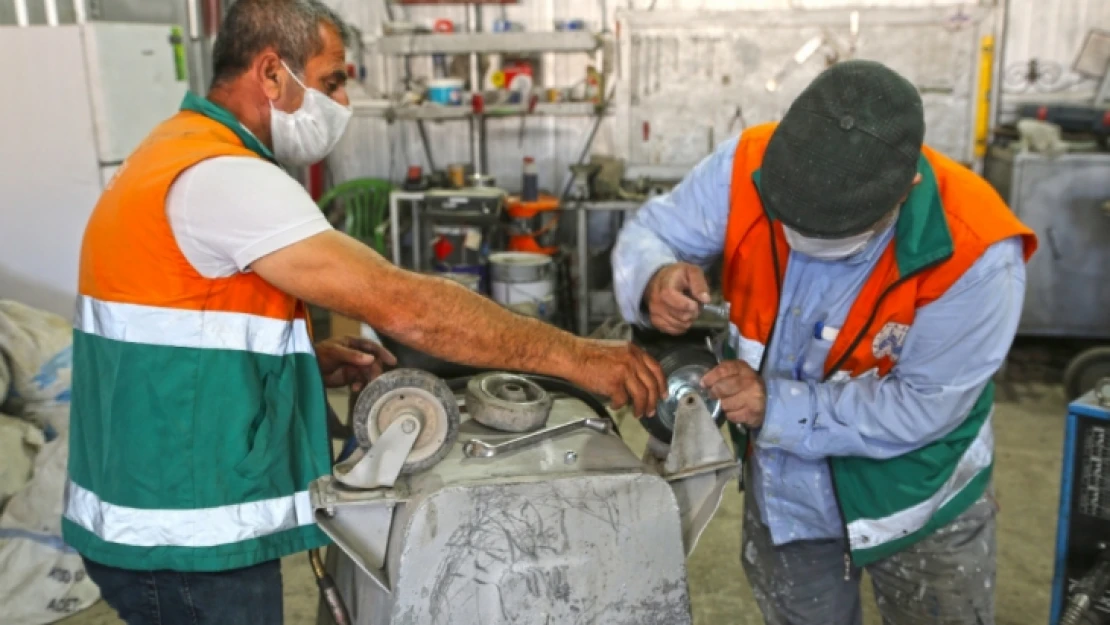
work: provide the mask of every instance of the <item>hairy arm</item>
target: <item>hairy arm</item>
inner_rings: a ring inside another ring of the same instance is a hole
[[[410,272],[394,266],[372,250],[347,235],[328,230],[268,254],[252,263],[252,269],[271,284],[294,296],[363,321],[393,339],[442,359],[473,366],[527,371],[564,378],[609,398],[616,408],[631,400],[638,415],[653,413],[656,402],[666,386],[659,364],[631,344],[584,340],[534,318],[517,315],[451,281]]]
[[[327,231],[258,259],[252,267],[260,276],[284,291],[312,303],[363,321],[392,338],[439,358],[469,365],[523,369],[544,368],[540,373],[572,378],[574,366],[581,358],[575,338],[570,334],[535,319],[515,314],[449,280],[415,273],[397,268],[371,249],[346,235],[335,231]]]

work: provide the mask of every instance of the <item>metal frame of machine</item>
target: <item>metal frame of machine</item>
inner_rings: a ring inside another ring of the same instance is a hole
[[[591,397],[556,379],[491,372],[446,382],[424,371],[403,368],[384,375],[362,391],[350,416],[360,444],[355,454],[309,488],[316,522],[335,542],[325,565],[313,560],[325,597],[318,620],[322,624],[396,625],[422,623],[538,623],[590,615],[604,622],[678,624],[691,622],[685,562],[718,507],[727,483],[739,475],[740,466],[698,392],[685,392],[675,403],[673,436],[669,446],[653,439],[642,459],[636,457],[620,437],[606,409]],[[460,419],[460,404],[476,414]],[[447,437],[423,437],[426,428]],[[520,404],[521,414],[512,416],[514,402]]]

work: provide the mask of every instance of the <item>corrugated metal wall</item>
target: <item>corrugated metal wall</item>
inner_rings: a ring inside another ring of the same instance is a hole
[[[1080,99],[1091,96],[1096,84],[1090,80],[1082,80],[1070,71],[1083,40],[1091,28],[1110,29],[1110,0],[1010,0],[1004,67],[1008,78],[1004,86],[1004,103],[1011,105],[1030,99],[1043,99],[1046,92],[1062,89]],[[1029,61],[1034,59],[1044,65],[1044,77],[1041,83],[1031,86],[1021,78]]]
[[[1110,0],[1009,0],[1004,66],[1010,73],[1003,104],[1052,88],[1066,87],[1072,92],[1090,92],[1092,85],[1071,75],[1070,68],[1084,34],[1092,27],[1110,28]],[[518,184],[520,159],[527,154],[537,158],[543,187],[559,189],[567,168],[583,147],[589,119],[540,118],[528,120],[521,140],[519,120],[491,121],[489,128],[489,169],[501,185],[514,190]],[[332,165],[338,179],[368,175],[398,179],[409,163],[425,165],[413,122],[398,122],[390,125],[380,120],[356,119]],[[618,11],[646,10],[654,0],[522,0],[518,6],[484,9],[484,29],[490,29],[494,20],[502,16],[525,23],[529,30],[548,30],[555,19],[580,18],[599,28],[603,23],[612,27]],[[839,7],[917,7],[965,4],[959,0],[874,0],[865,3],[836,0],[655,0],[655,10],[816,9]],[[469,136],[466,122],[427,124],[437,165],[470,161]],[[363,0],[327,0],[372,38],[378,33],[386,12],[382,3]],[[567,85],[578,79],[585,63],[581,55],[546,55],[546,85]],[[594,151],[624,155],[627,130],[614,126],[629,120],[606,120],[594,144]],[[402,11],[408,20],[427,23],[441,16],[463,25],[466,13],[461,7],[440,6],[436,7],[408,7]],[[1029,59],[1037,59],[1045,69],[1044,83],[1056,71],[1063,75],[1050,86],[1023,87],[1021,77]],[[373,96],[392,89],[383,83],[380,63],[372,63],[367,87]],[[414,63],[415,74],[431,74],[427,60]]]
[[[1090,28],[1110,28],[1110,0],[1008,0],[1003,108],[1008,111],[1014,103],[1044,97],[1047,92],[1059,91],[1081,99],[1093,91],[1093,83],[1069,72],[1083,37]],[[550,29],[554,19],[583,18],[595,26],[612,25],[618,11],[645,10],[654,3],[657,10],[806,9],[867,6],[878,7],[939,6],[961,4],[960,0],[872,0],[864,3],[839,0],[522,0],[517,6],[485,9],[483,22],[487,30],[502,15],[536,30]],[[519,120],[490,121],[490,170],[506,187],[515,188],[522,156],[532,155],[538,159],[542,182],[548,188],[558,187],[571,160],[581,151],[590,120],[583,118],[529,118],[521,140]],[[357,119],[332,165],[339,180],[357,176],[400,177],[409,163],[425,164],[412,122],[388,124],[380,120]],[[90,17],[111,20],[175,19],[183,16],[184,0],[92,0]],[[427,124],[437,164],[470,161],[469,138],[466,122]],[[372,39],[385,19],[384,2],[376,0],[327,0]],[[582,55],[546,55],[547,85],[574,83],[580,76],[586,61]],[[620,154],[625,151],[627,128],[616,128],[615,123],[629,123],[626,119],[606,121],[597,138],[594,151]],[[442,16],[463,24],[466,10],[458,6],[404,8],[408,20],[427,22]],[[373,63],[367,85],[374,96],[393,89],[383,82],[381,63]],[[0,0],[0,24],[15,23],[12,0]],[[1042,73],[1037,84],[1028,84],[1025,77],[1030,59],[1038,61]],[[45,20],[40,0],[28,0],[32,24]],[[62,22],[73,20],[70,0],[58,0]],[[416,73],[430,74],[427,60],[415,63]]]

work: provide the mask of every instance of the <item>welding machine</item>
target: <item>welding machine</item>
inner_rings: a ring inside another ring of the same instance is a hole
[[[1050,625],[1110,625],[1110,487],[1110,378],[1104,378],[1095,389],[1070,404],[1067,419],[1058,526]]]

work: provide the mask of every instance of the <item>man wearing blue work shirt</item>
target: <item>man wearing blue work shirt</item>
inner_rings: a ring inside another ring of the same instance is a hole
[[[855,625],[861,623],[859,576],[867,568],[885,624],[993,624],[995,567],[995,505],[991,495],[993,383],[1018,326],[1024,292],[1025,265],[1037,241],[981,178],[925,145],[921,98],[910,82],[878,63],[852,60],[827,69],[796,100],[780,123],[757,126],[721,146],[668,194],[649,201],[622,230],[613,257],[615,289],[625,319],[676,335],[687,331],[710,296],[703,269],[723,255],[722,293],[730,305],[731,356],[703,378],[733,424],[734,438],[748,461],[741,560],[768,625]]]

